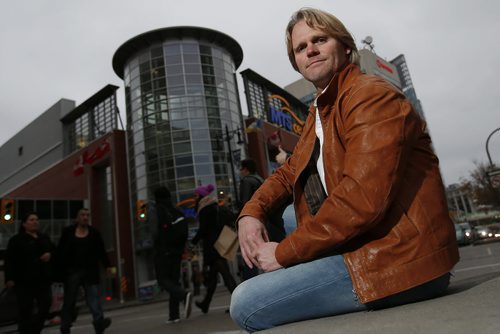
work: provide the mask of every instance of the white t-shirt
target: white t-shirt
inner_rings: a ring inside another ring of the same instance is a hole
[[[319,96],[325,92],[328,87],[328,85],[316,98],[314,101],[314,106],[316,110],[315,127],[315,131],[316,135],[319,140],[320,146],[319,157],[317,161],[317,168],[320,178],[322,184],[326,194],[327,196],[328,194],[326,186],[323,158],[322,148],[324,141],[323,130],[319,115],[319,111],[317,105],[317,100]]]

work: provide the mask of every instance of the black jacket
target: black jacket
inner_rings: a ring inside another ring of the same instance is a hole
[[[106,253],[103,240],[98,230],[91,226],[89,226],[88,241],[90,246],[84,263],[80,266],[75,266],[75,259],[77,255],[77,239],[75,235],[76,224],[64,229],[57,248],[56,257],[57,270],[60,275],[61,280],[65,280],[68,275],[76,271],[83,270],[85,274],[84,279],[87,284],[97,284],[99,281],[99,263],[102,263],[105,268],[110,267],[110,262]]]
[[[196,245],[201,238],[203,245],[203,251],[204,263],[208,264],[219,258],[222,258],[213,246],[219,235],[224,225],[218,223],[218,206],[217,201],[213,203],[203,207],[198,214],[199,228],[197,233],[191,242]]]
[[[188,224],[183,215],[180,211],[176,209],[170,204],[166,202],[158,201],[156,204],[157,224],[155,240],[155,250],[157,254],[164,255],[172,255],[179,256],[183,254],[188,236]]]
[[[263,179],[259,175],[255,174],[250,174],[243,177],[240,182],[240,202],[239,209],[241,210],[245,204],[245,203],[249,201],[255,192],[263,183]]]
[[[284,211],[288,205],[288,202],[287,205],[283,205],[280,209],[274,212],[269,212],[269,220],[266,227],[270,240],[275,242],[279,242],[285,238],[286,234],[284,226],[284,222],[282,218]],[[239,209],[242,210],[244,205],[251,199],[253,195],[263,183],[263,179],[259,175],[255,174],[250,174],[243,177],[240,182],[240,205]]]
[[[8,243],[5,260],[5,281],[14,281],[16,285],[47,285],[51,283],[51,261],[46,262],[40,261],[40,256],[47,252],[53,253],[55,247],[48,236],[38,233],[38,239],[24,232],[19,232],[10,239]]]

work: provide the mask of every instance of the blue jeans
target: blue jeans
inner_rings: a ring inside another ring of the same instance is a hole
[[[94,322],[95,323],[103,319],[103,313],[100,301],[100,297],[98,287],[98,285],[86,283],[84,279],[84,272],[81,271],[69,274],[64,283],[64,300],[61,312],[61,331],[64,332],[68,331],[71,327],[75,317],[76,317],[76,309],[75,309],[79,287],[82,286],[84,290],[86,301],[92,315]]]
[[[449,281],[449,273],[439,278],[420,286],[380,300],[375,304],[366,305],[359,302],[353,286],[342,255],[334,255],[260,275],[241,283],[233,292],[230,307],[230,313],[233,320],[242,328],[250,332],[266,329],[288,323],[305,320],[330,316],[376,308],[387,307],[433,297],[445,291]]]

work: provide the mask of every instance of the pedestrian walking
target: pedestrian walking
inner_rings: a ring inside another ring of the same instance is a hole
[[[99,287],[99,264],[102,264],[111,275],[112,270],[101,235],[97,229],[90,225],[90,212],[86,207],[79,210],[74,224],[65,228],[58,244],[56,254],[58,271],[64,284],[64,299],[61,314],[61,324],[60,328],[61,334],[69,334],[76,315],[76,311],[75,307],[79,288],[82,287],[84,291],[87,304],[91,312],[93,319],[93,325],[96,334],[101,334],[111,325],[111,319],[104,317],[100,298]]]
[[[206,284],[207,288],[204,300],[195,302],[196,306],[201,309],[203,313],[207,313],[214,293],[217,285],[217,275],[220,273],[227,289],[232,293],[237,284],[235,280],[230,272],[227,260],[221,256],[213,246],[218,237],[222,229],[223,225],[218,219],[219,215],[218,200],[216,196],[212,191],[216,188],[211,184],[198,186],[195,190],[197,213],[199,224],[199,228],[197,233],[191,242],[195,244],[202,240],[203,244],[203,252],[204,266],[208,266],[208,271],[206,279]]]
[[[179,309],[181,300],[184,303],[184,308],[183,317],[187,318],[191,315],[192,296],[191,292],[183,289],[180,282],[182,256],[185,250],[188,236],[188,224],[182,212],[172,206],[170,191],[165,187],[160,187],[155,192],[155,200],[157,220],[155,243],[154,244],[155,256],[154,254],[156,275],[159,286],[169,293],[169,317],[166,324],[178,323],[180,320],[180,314]]]
[[[18,310],[18,332],[21,334],[33,334],[40,333],[48,316],[51,303],[51,259],[55,248],[49,237],[40,232],[40,224],[38,216],[35,212],[27,213],[22,219],[19,232],[10,239],[7,246],[5,260],[5,287],[14,289],[17,300]]]

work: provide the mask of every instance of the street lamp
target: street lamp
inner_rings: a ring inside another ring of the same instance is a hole
[[[491,132],[486,141],[486,151],[490,166],[490,167],[494,167],[494,165],[491,158],[489,151],[488,144],[489,146],[489,141],[492,135],[498,131],[500,131],[500,128],[498,128]]]
[[[242,139],[239,126],[236,130],[229,131],[227,123],[225,126],[225,135],[219,135],[216,137],[217,141],[220,139],[224,140],[227,142],[229,154],[229,159],[233,184],[235,199],[236,204],[239,203],[239,198],[238,191],[236,183],[236,178],[234,169],[233,154],[231,146],[231,139],[236,135],[238,140],[236,144],[241,145],[245,143]]]
[[[490,155],[488,145],[489,147],[489,141],[493,134],[499,131],[500,131],[500,128],[498,128],[491,132],[486,141],[486,151],[489,162],[489,169],[487,172],[488,179],[491,186],[496,190],[500,189],[500,168],[496,168],[496,165],[494,164],[493,163]]]

